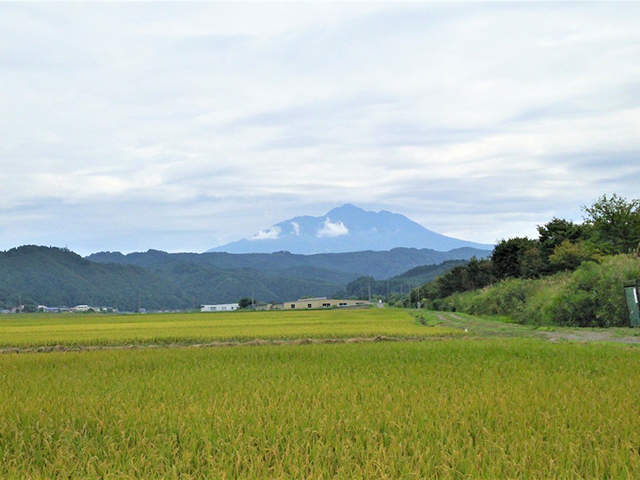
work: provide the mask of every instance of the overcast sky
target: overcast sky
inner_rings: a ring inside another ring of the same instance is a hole
[[[557,216],[581,221],[580,205],[589,205],[601,194],[615,192],[628,198],[640,198],[640,3],[269,4],[153,3],[81,4],[0,4],[0,250],[26,244],[66,246],[82,255],[102,250],[141,251],[153,248],[169,251],[200,251],[250,235],[295,215],[320,215],[347,201],[370,210],[387,209],[404,215],[439,233],[487,244],[516,235],[536,235],[535,226]]]

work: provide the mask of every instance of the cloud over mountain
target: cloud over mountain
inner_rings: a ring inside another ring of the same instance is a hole
[[[331,222],[331,218],[327,217],[322,225],[318,230],[316,236],[319,238],[332,238],[344,235],[348,235],[349,231],[342,221],[335,222]]]
[[[400,247],[426,248],[442,251],[446,251],[462,247],[470,247],[491,249],[491,245],[485,245],[444,236],[431,231],[401,215],[385,211],[375,212],[367,211],[349,204],[329,211],[326,215],[319,217],[303,216],[281,222],[248,238],[217,247],[208,251],[215,252],[242,253],[268,253],[282,251],[303,254],[349,252],[368,250],[382,251]]]

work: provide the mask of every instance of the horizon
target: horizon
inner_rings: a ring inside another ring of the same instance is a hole
[[[103,251],[200,252],[257,234],[280,221],[300,215],[321,216],[335,206],[350,203],[371,211],[385,210],[403,215],[428,229],[450,237],[491,245],[503,238],[536,235],[536,227],[556,217],[581,222],[583,205],[590,205],[603,193],[638,198],[640,159],[640,3],[475,3],[224,4],[220,3],[0,3],[0,75],[2,79],[0,125],[0,251],[27,244],[64,246],[83,255]]]

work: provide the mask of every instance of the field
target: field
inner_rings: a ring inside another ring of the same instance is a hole
[[[402,337],[421,337],[460,334],[460,330],[440,327],[426,329],[405,311],[398,309],[358,309],[354,310],[330,310],[251,312],[164,314],[144,315],[50,315],[46,314],[0,317],[0,347],[21,347],[55,345],[77,346],[82,345],[190,344],[217,341],[248,341],[256,339],[268,340],[313,338],[320,339],[385,336]]]
[[[370,330],[362,312],[372,315],[368,323],[399,322],[385,334],[398,338],[406,335],[426,341],[381,342],[217,348],[168,348],[38,353],[3,353],[0,363],[0,478],[515,478],[638,478],[640,474],[640,350],[635,345],[572,342],[510,336],[447,335],[435,341],[415,335],[404,328],[435,329],[415,322],[406,312],[387,309],[340,312],[336,325],[363,322],[342,333],[363,338]],[[282,315],[279,338],[295,338],[302,334],[296,321],[289,332],[286,319],[317,319],[312,312],[300,312],[301,317]],[[473,329],[475,319],[465,316],[464,328]],[[257,338],[250,333],[225,338]],[[315,333],[325,337],[325,325]],[[122,339],[140,338],[128,332]],[[18,342],[37,343],[23,336]],[[78,342],[78,337],[68,336],[68,342]],[[251,319],[247,314],[229,318]],[[487,320],[477,321],[486,330]],[[113,342],[116,336],[99,340]]]

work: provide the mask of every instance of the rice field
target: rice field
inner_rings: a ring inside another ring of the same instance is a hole
[[[407,312],[400,309],[375,309],[337,310],[245,312],[158,314],[146,315],[85,315],[79,314],[51,315],[47,314],[0,316],[0,347],[26,347],[54,345],[75,345],[184,344],[217,341],[236,341],[316,338],[341,338],[387,336],[398,337],[423,337],[461,334],[462,330],[443,327],[432,327],[426,328]]]
[[[0,342],[4,345],[145,345],[188,346],[200,340],[249,339],[347,338],[381,336],[425,341],[293,344],[210,348],[165,348],[113,349],[35,353],[0,352],[0,478],[249,479],[257,478],[304,479],[434,479],[513,478],[523,479],[640,478],[640,346],[609,343],[549,342],[514,327],[504,339],[494,335],[506,326],[482,337],[490,321],[464,316],[447,326],[425,326],[402,309],[125,316],[37,316],[0,319]],[[443,322],[441,313],[435,320],[425,315],[427,324]]]
[[[478,341],[452,339],[444,341],[245,347],[221,349],[168,349],[0,355],[0,478],[284,478],[430,478],[449,479],[472,478],[638,478],[640,474],[640,350],[620,345],[551,343],[535,339],[494,339]]]

